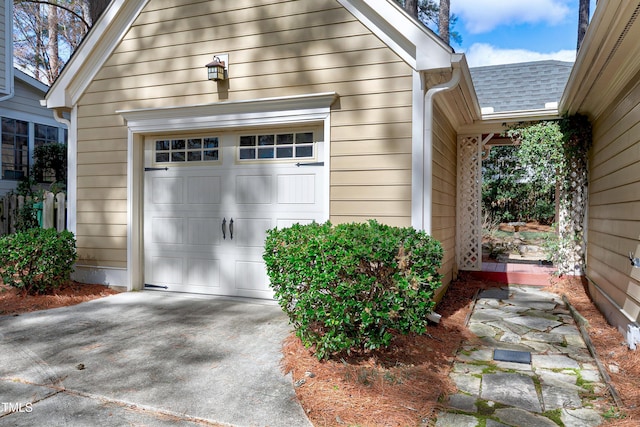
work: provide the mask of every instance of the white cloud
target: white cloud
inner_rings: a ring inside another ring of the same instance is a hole
[[[562,50],[555,52],[544,53],[521,49],[501,49],[491,45],[483,43],[475,43],[465,52],[468,63],[470,67],[475,67],[491,65],[526,62],[546,60],[555,60],[571,62],[575,61],[576,54],[575,50]]]
[[[499,25],[514,24],[527,24],[546,23],[552,25],[562,22],[571,11],[567,4],[569,0],[451,0],[451,13],[458,15],[460,19],[460,23],[464,24],[465,30],[472,34],[487,33]]]

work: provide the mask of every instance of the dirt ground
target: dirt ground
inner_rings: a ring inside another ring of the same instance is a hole
[[[455,353],[462,340],[473,337],[465,326],[476,290],[500,285],[462,276],[453,282],[436,311],[443,316],[439,325],[433,325],[424,336],[397,336],[389,349],[364,355],[320,362],[292,335],[283,344],[283,370],[292,373],[296,386],[296,392],[308,416],[315,426],[425,426],[430,424],[443,398],[448,394],[455,392],[455,386],[448,378]],[[609,326],[587,296],[583,282],[578,278],[554,279],[547,290],[568,296],[571,303],[589,322],[588,330],[599,358],[608,371],[614,387],[621,398],[622,406],[618,408],[612,402],[605,426],[628,427],[640,425],[640,351],[631,351],[624,344],[624,338],[616,329]],[[106,296],[115,292],[103,286],[69,283],[52,295],[22,296],[12,289],[0,284],[0,316],[70,305]]]

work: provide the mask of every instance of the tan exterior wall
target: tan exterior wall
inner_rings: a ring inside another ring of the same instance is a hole
[[[442,243],[444,255],[441,271],[443,285],[438,295],[440,299],[456,273],[455,247],[456,225],[456,189],[457,175],[456,171],[457,153],[457,135],[451,123],[442,109],[438,107],[437,101],[434,110],[433,133],[433,181],[432,196],[433,200],[432,221],[432,236]]]
[[[631,266],[628,257],[629,252],[634,252],[636,257],[640,257],[640,93],[640,81],[637,75],[632,81],[636,83],[617,104],[609,107],[606,111],[593,125],[593,147],[590,153],[590,174],[588,224],[587,273],[589,279],[620,307],[622,307],[627,316],[636,321],[640,321],[640,270]],[[620,316],[605,305],[601,305],[610,321]],[[629,322],[622,319],[617,319],[623,324]]]
[[[335,223],[372,218],[394,225],[410,225],[411,147],[411,69],[335,0],[298,1],[268,0],[257,6],[250,0],[185,1],[178,7],[173,0],[151,0],[124,39],[88,88],[78,104],[78,177],[77,236],[80,264],[126,267],[127,127],[116,110],[181,106],[336,91],[340,97],[331,114],[331,218]],[[205,65],[218,53],[229,53],[229,81],[221,83],[207,81]]]

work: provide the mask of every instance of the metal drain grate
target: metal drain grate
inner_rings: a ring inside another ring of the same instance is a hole
[[[500,361],[508,362],[530,364],[531,362],[531,353],[529,352],[519,351],[505,350],[495,349],[494,354],[493,360]]]
[[[478,299],[487,299],[508,300],[509,298],[509,293],[508,289],[496,288],[491,288],[481,291],[478,296]]]

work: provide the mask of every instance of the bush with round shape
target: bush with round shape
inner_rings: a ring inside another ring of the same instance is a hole
[[[322,224],[294,225],[288,228],[268,230],[264,258],[275,297],[289,318],[298,336],[307,347],[312,347],[318,359],[387,347],[392,342],[393,332],[422,334],[426,332],[427,318],[434,306],[433,295],[442,282],[437,270],[441,267],[443,251],[439,242],[425,233],[409,227],[403,228],[384,225],[372,220],[367,223],[357,223],[333,225],[329,222]]]

